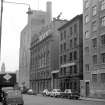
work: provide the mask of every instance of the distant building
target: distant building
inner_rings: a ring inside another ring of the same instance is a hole
[[[5,63],[2,63],[1,69],[1,73],[5,73],[5,68],[6,70],[5,66]]]
[[[59,82],[58,78],[59,68],[59,34],[57,29],[63,25],[63,24],[67,22],[67,21],[64,20],[54,19],[50,24],[46,25],[43,27],[42,28],[39,33],[33,37],[31,44],[30,53],[31,51],[30,73],[30,82],[31,88],[35,90],[35,91],[39,93],[40,92],[44,90],[46,88],[50,90],[54,88],[59,88]],[[37,40],[36,37],[36,36],[37,36]]]
[[[83,92],[83,96],[90,97],[100,98],[104,98],[105,100],[105,0],[84,0],[83,5],[83,58],[84,66],[83,64],[84,74],[83,89],[82,94]]]
[[[29,83],[30,77],[29,78],[30,66],[30,45],[32,37],[34,34],[38,33],[42,26],[43,26],[49,23],[50,22],[52,17],[51,16],[52,12],[51,11],[51,2],[47,2],[46,11],[46,12],[38,10],[33,11],[31,12],[27,12],[28,14],[28,23],[25,27],[21,32],[20,47],[19,63],[19,85],[25,84],[26,87],[29,87]]]
[[[83,17],[82,13],[81,15],[76,16],[65,24],[59,28],[60,35],[59,42],[59,71],[60,69],[59,73],[60,89],[64,91],[66,89],[72,89],[70,90],[80,92],[80,80],[83,80]]]
[[[16,81],[19,85],[19,70],[16,70]]]

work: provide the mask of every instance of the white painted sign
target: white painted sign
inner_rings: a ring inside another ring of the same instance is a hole
[[[9,80],[12,76],[8,74],[7,74],[3,76],[4,79]]]
[[[40,36],[39,37],[39,41],[41,41],[46,38],[46,37],[50,35],[51,31],[52,30],[49,30],[47,31],[43,34]]]

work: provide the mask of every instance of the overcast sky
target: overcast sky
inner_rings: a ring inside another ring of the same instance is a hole
[[[3,14],[3,18],[2,37],[1,58],[0,65],[4,62],[6,67],[6,71],[15,71],[19,69],[19,56],[20,38],[20,33],[23,28],[24,28],[27,23],[27,15],[26,13],[28,9],[28,6],[24,5],[17,5],[6,3],[4,3]],[[71,19],[75,16],[82,13],[83,5],[83,0],[4,0],[7,1],[20,2],[29,3],[30,5],[33,10],[39,9],[45,11],[46,7],[46,1],[52,1],[52,13],[53,17],[57,17],[60,12],[62,12],[62,14],[61,18],[70,20]]]

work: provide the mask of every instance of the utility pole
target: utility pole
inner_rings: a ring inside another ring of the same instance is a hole
[[[1,4],[0,11],[0,61],[1,59],[1,42],[2,30],[2,18],[3,14],[2,16],[3,12],[3,0],[1,0]]]

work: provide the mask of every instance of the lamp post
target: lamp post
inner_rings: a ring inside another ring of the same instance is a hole
[[[1,6],[0,11],[0,61],[1,59],[1,42],[2,30],[2,20],[3,8],[3,0],[0,1],[1,5],[0,6]]]
[[[0,10],[1,8],[0,13],[1,13],[0,16],[0,61],[1,59],[1,42],[2,30],[2,23],[3,11],[3,3],[10,3],[16,5],[24,5],[28,6],[28,12],[26,13],[31,14],[32,14],[31,7],[30,9],[30,4],[17,2],[13,2],[2,0],[0,1],[1,5]]]

